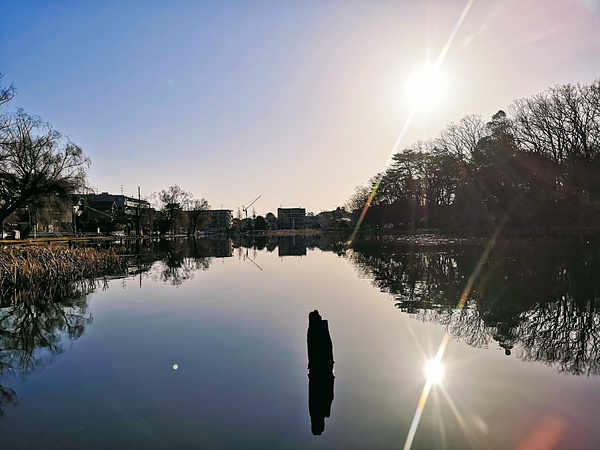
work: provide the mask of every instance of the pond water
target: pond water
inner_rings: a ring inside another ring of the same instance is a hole
[[[54,302],[4,300],[0,314],[1,448],[89,449],[102,448],[357,448],[402,448],[412,443],[412,448],[597,448],[600,437],[600,314],[600,245],[587,239],[498,242],[491,248],[486,242],[385,238],[356,243],[350,251],[328,238],[293,238],[234,243],[230,241],[164,241],[123,249],[131,263],[128,277],[72,287],[70,296]],[[307,314],[316,309],[328,320],[335,362],[335,378],[320,384],[307,376]],[[424,365],[438,354],[444,370],[427,382]],[[426,383],[430,388],[421,414],[417,409]],[[472,289],[462,296],[471,279]]]

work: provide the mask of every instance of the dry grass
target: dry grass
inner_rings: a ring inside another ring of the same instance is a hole
[[[40,246],[18,247],[7,246],[0,251],[0,296],[13,289],[27,289],[46,284],[69,283],[92,279],[103,276],[124,273],[126,269],[125,262],[112,250],[105,250],[93,248],[67,248],[60,246]]]

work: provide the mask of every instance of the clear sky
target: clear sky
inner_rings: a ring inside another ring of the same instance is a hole
[[[101,191],[137,195],[138,185],[144,197],[174,184],[208,200],[212,207],[234,209],[262,195],[255,205],[258,215],[283,207],[303,207],[315,213],[342,205],[357,186],[382,170],[411,108],[403,87],[412,73],[426,62],[436,61],[467,5],[471,4],[439,69],[446,79],[446,94],[436,108],[418,114],[408,129],[400,147],[437,135],[446,125],[474,112],[487,118],[516,99],[531,96],[559,83],[588,83],[600,76],[600,0],[477,0],[473,1],[355,0],[178,1],[138,0],[68,1],[2,0],[0,20],[0,72],[5,73],[3,84],[14,83],[19,93],[5,109],[20,107],[43,118],[82,147],[91,160],[90,184]]]

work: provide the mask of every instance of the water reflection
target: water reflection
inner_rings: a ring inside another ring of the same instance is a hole
[[[201,270],[207,270],[210,266],[210,258],[198,256],[193,257],[189,256],[185,256],[179,252],[167,252],[162,264],[155,278],[163,282],[168,283],[174,286],[179,286],[184,282],[194,277],[194,272]]]
[[[119,245],[114,245],[127,261],[128,265],[128,272],[130,276],[139,276],[140,287],[144,277],[156,281],[178,286],[193,278],[195,272],[208,270],[214,258],[227,258],[233,256],[233,247],[230,239],[156,239],[154,240],[126,241]]]
[[[250,442],[265,449],[277,445],[296,448],[320,445],[334,447],[355,438],[356,448],[392,448],[412,418],[416,385],[421,381],[421,360],[411,341],[389,340],[390,330],[362,333],[380,328],[379,317],[393,308],[387,304],[373,306],[370,287],[356,280],[343,259],[309,250],[316,247],[347,256],[363,276],[391,295],[397,308],[413,317],[443,325],[453,336],[472,345],[497,348],[525,360],[543,361],[573,373],[598,373],[598,256],[591,245],[540,243],[502,244],[495,248],[463,310],[455,306],[483,248],[479,242],[450,245],[411,245],[388,242],[360,243],[347,253],[335,238],[301,238],[307,257],[279,260],[278,239],[259,237],[236,241],[155,241],[123,246],[122,253],[130,262],[131,273],[122,282],[145,281],[144,290],[107,292],[92,299],[97,319],[87,338],[76,343],[85,350],[72,355],[76,366],[55,364],[38,377],[28,377],[26,386],[10,379],[11,372],[29,374],[68,350],[67,339],[79,339],[92,321],[84,293],[55,290],[56,296],[42,304],[26,293],[2,304],[0,323],[1,408],[6,410],[7,434],[22,447],[33,417],[40,417],[31,448],[42,445],[54,416],[67,418],[68,426],[61,425],[63,448],[89,445],[108,448],[148,447],[165,441],[184,448],[200,441],[216,447],[239,447]],[[593,417],[597,408],[579,405],[593,386],[584,392],[581,381],[557,377],[562,395],[546,405],[545,391],[532,382],[528,365],[513,364],[508,377],[468,376],[493,372],[475,371],[477,365],[497,360],[488,352],[482,362],[466,359],[469,369],[447,367],[460,376],[448,377],[432,389],[442,398],[448,388],[448,403],[430,401],[430,407],[441,407],[437,416],[425,411],[416,446],[468,448],[460,434],[480,433],[488,446],[500,442],[499,433],[534,421],[536,411],[581,410],[571,423]],[[343,397],[338,379],[337,408],[330,422],[335,384],[331,338],[322,326],[325,353],[316,357],[307,331],[307,348],[303,347],[307,308],[312,302],[333,321],[338,363],[343,365]],[[433,384],[443,373],[428,366],[427,379]],[[522,392],[535,392],[538,405],[525,412],[531,401]],[[407,319],[398,311],[388,323],[405,324]],[[321,438],[310,437],[306,420],[307,390],[311,432]],[[458,356],[473,354],[464,346],[455,346]],[[493,395],[503,389],[503,400],[492,405]],[[74,440],[71,425],[86,430]],[[307,385],[305,375],[306,350],[310,368]],[[22,395],[20,408],[8,408],[17,401],[17,392]],[[414,329],[420,343],[429,335]],[[263,273],[250,267],[251,259],[263,268]],[[250,301],[238,302],[220,300],[247,297]],[[283,298],[280,287],[294,292]],[[190,289],[171,289],[187,282]],[[256,404],[265,406],[257,417]],[[365,397],[364,386],[374,387]],[[522,416],[512,420],[515,408]],[[199,271],[214,270],[201,278]],[[94,370],[73,370],[94,365]]]
[[[38,287],[38,289],[16,292],[11,296],[3,298],[0,304],[0,378],[3,383],[15,377],[25,377],[51,363],[58,354],[62,353],[65,341],[76,340],[84,334],[86,326],[92,323],[93,318],[88,310],[87,299],[88,294],[104,283],[88,281],[66,285]],[[6,386],[0,384],[0,406],[13,405],[17,402],[17,392]]]
[[[208,270],[215,259],[219,259],[233,257],[236,252],[238,259],[243,260],[253,265],[260,271],[264,268],[255,260],[259,251],[274,252],[277,248],[278,256],[282,257],[305,256],[309,249],[318,248],[325,251],[336,251],[341,257],[344,253],[343,240],[337,235],[285,236],[250,236],[242,235],[231,239],[227,238],[203,239],[162,239],[135,241],[126,241],[115,247],[128,259],[128,272],[130,276],[139,275],[140,285],[144,276],[152,280],[178,286],[193,278],[195,272]]]
[[[458,245],[431,245],[417,246],[391,242],[357,243],[348,257],[364,276],[371,279],[376,286],[392,295],[397,308],[419,320],[441,324],[457,339],[478,347],[498,346],[507,355],[515,355],[524,361],[537,361],[554,366],[560,371],[581,375],[600,375],[600,317],[598,310],[600,295],[600,256],[595,245],[585,240],[565,243],[554,241],[498,243],[492,251],[463,309],[457,309],[458,300],[483,250],[482,245],[465,243]]]
[[[424,367],[425,376],[427,381],[432,384],[439,384],[443,382],[444,376],[444,371],[445,373],[444,367],[437,359],[433,359],[427,361]]]
[[[295,256],[305,256],[308,250],[318,248],[325,251],[333,251],[341,255],[343,252],[345,241],[342,236],[334,234],[323,234],[319,235],[278,236],[238,236],[233,241],[233,247],[238,249],[242,247],[259,251],[265,249],[269,252],[278,251],[278,256],[282,257]]]
[[[330,418],[332,404],[334,397],[334,377],[332,373],[324,373],[320,374],[309,374],[308,400],[309,408],[309,413],[311,420],[311,431],[313,435],[322,435],[325,428],[325,418]]]
[[[291,236],[291,239],[281,239],[278,243],[278,256],[282,257],[285,256],[305,256],[307,251],[307,247],[306,238],[303,236]]]
[[[466,241],[441,242],[432,239],[397,242],[387,239],[355,243],[352,251],[345,253],[342,239],[337,236],[324,234],[319,236],[241,236],[234,239],[161,240],[124,243],[121,251],[128,259],[131,274],[143,279],[178,286],[193,278],[196,272],[208,270],[215,259],[230,258],[236,251],[239,258],[263,271],[257,254],[262,251],[276,252],[281,257],[300,256],[315,248],[347,256],[362,276],[371,279],[378,288],[391,294],[397,308],[417,319],[441,324],[457,339],[473,346],[500,348],[507,356],[515,356],[526,361],[537,361],[552,365],[561,371],[577,374],[600,374],[600,316],[597,311],[600,294],[600,258],[598,242],[586,240],[505,241],[496,244],[475,283],[464,308],[458,310],[457,305],[466,283],[474,270],[485,243]]]
[[[309,413],[311,420],[311,431],[313,435],[321,435],[325,428],[325,418],[330,418],[332,402],[334,398],[333,351],[333,346],[329,331],[327,320],[322,319],[318,311],[314,310],[309,315],[309,325],[307,333],[307,338],[309,381],[308,393]]]

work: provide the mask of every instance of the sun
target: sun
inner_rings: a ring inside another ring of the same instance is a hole
[[[407,97],[412,106],[419,109],[428,110],[442,102],[446,94],[447,86],[446,77],[440,68],[427,64],[415,70],[406,82],[405,91]]]

